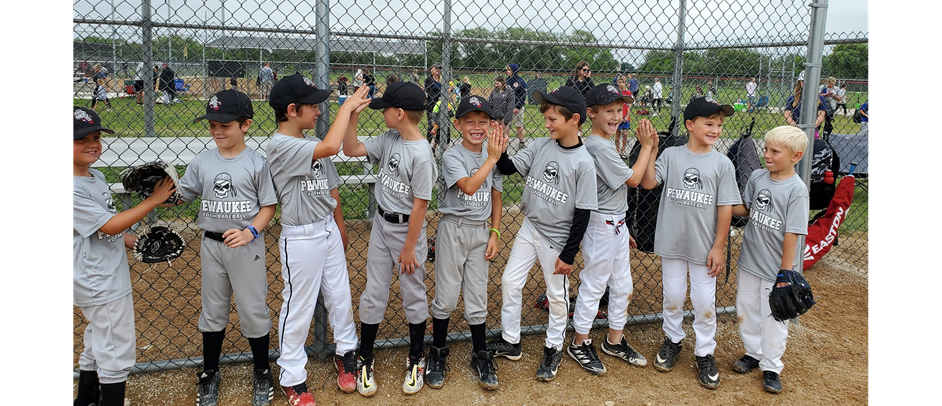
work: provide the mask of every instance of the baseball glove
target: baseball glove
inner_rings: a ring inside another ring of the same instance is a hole
[[[180,181],[176,170],[174,166],[169,165],[160,159],[134,167],[129,167],[121,173],[122,183],[126,192],[138,194],[142,198],[146,198],[152,195],[157,184],[165,177],[169,176],[173,181],[178,190],[164,204],[175,204],[181,197],[179,190]]]
[[[769,301],[772,317],[777,321],[783,321],[795,318],[803,314],[815,304],[812,293],[811,287],[801,274],[790,270],[780,270],[775,283],[769,296]],[[787,285],[779,287],[780,283],[786,283]]]
[[[160,226],[151,227],[147,233],[137,238],[133,250],[134,257],[139,261],[151,264],[165,261],[169,262],[181,255],[184,245],[182,238],[168,227]]]

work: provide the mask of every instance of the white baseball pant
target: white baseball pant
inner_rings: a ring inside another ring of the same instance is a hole
[[[88,323],[84,333],[84,349],[79,358],[79,369],[87,371],[97,371],[100,384],[112,384],[126,381],[136,359],[136,336],[132,295],[129,294],[112,302],[97,306],[79,307]]]
[[[664,321],[662,327],[666,335],[675,343],[679,342],[686,336],[682,328],[684,303],[686,299],[688,268],[690,280],[690,296],[694,311],[694,321],[692,325],[695,333],[696,343],[694,352],[695,356],[704,356],[713,354],[715,349],[716,315],[715,298],[716,278],[710,276],[706,266],[693,264],[681,259],[662,258],[663,312]]]
[[[549,243],[538,233],[530,221],[526,217],[516,235],[507,264],[502,277],[502,294],[501,325],[503,338],[510,343],[519,343],[521,334],[522,291],[530,271],[537,259],[539,259],[543,274],[549,306],[549,319],[544,346],[562,350],[568,319],[569,297],[569,280],[567,275],[554,275],[556,261],[560,252],[551,248]]]
[[[580,283],[573,316],[574,330],[579,334],[588,334],[598,313],[599,302],[604,293],[606,286],[610,286],[608,310],[609,328],[613,330],[623,330],[627,322],[627,309],[633,289],[633,284],[630,268],[630,257],[629,235],[624,214],[616,215],[603,214],[593,211],[590,215],[589,221],[583,241],[583,251],[584,269],[579,273]]]
[[[293,386],[306,381],[307,373],[305,366],[308,359],[304,348],[310,329],[317,301],[318,294],[322,295],[336,346],[335,354],[341,355],[356,349],[358,340],[353,316],[350,286],[342,240],[333,216],[329,215],[326,219],[315,223],[298,226],[283,225],[279,243],[284,288],[282,292],[283,302],[279,316],[279,338],[280,356],[276,362],[281,368],[279,381],[282,386]]]
[[[760,361],[759,366],[762,371],[772,371],[780,374],[784,367],[781,359],[785,351],[788,332],[788,321],[778,322],[772,317],[768,298],[775,283],[764,280],[748,272],[740,270],[737,273],[737,292],[736,305],[740,332],[746,354]]]

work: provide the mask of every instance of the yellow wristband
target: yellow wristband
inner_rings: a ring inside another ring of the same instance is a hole
[[[501,234],[500,231],[495,228],[490,228],[490,231],[492,231],[497,234],[497,235],[499,239],[501,238]]]

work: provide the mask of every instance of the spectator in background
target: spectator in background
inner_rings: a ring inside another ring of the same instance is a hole
[[[363,87],[363,70],[362,68],[358,68],[354,78],[353,84],[354,88],[354,94],[362,85]]]
[[[546,95],[548,85],[547,81],[542,76],[540,72],[535,72],[535,78],[530,83],[529,89],[528,91],[529,103],[535,105],[541,104],[533,97],[534,91],[539,91]]]
[[[506,80],[506,86],[515,92],[515,106],[513,110],[513,115],[511,124],[516,130],[516,134],[519,142],[518,149],[523,149],[525,146],[524,138],[525,134],[524,120],[525,112],[525,105],[527,93],[527,84],[518,74],[520,66],[512,63],[505,66],[505,72],[508,76]]]
[[[756,93],[757,87],[756,78],[753,77],[746,85],[747,99],[747,112],[753,112],[755,107],[756,101]]]
[[[91,81],[93,85],[92,98],[91,104],[93,109],[98,99],[101,90],[100,87],[103,86],[98,83],[103,83],[107,77],[107,70],[102,67],[100,63],[95,63],[92,68],[92,72]]]
[[[868,135],[868,130],[869,124],[868,126],[869,121],[868,106],[869,101],[868,100],[862,105],[861,105],[859,109],[861,117],[861,128],[859,134],[864,135]]]
[[[498,74],[494,80],[494,87],[490,94],[489,98],[492,108],[492,120],[497,121],[502,125],[504,135],[509,134],[509,127],[514,114],[514,110],[516,103],[516,93],[507,86],[505,78]]]
[[[235,77],[231,77],[229,82],[230,86],[230,90],[234,90],[242,92],[237,88],[239,87],[237,78]]]
[[[460,100],[470,95],[471,91],[471,87],[470,80],[468,76],[464,76],[461,83],[459,87],[459,94]]]
[[[639,90],[640,88],[638,79],[636,78],[634,74],[629,74],[628,84],[628,88],[634,98],[637,99],[639,95]]]
[[[368,68],[363,68],[363,76],[362,74],[363,81],[363,85],[369,87],[368,98],[373,98],[376,90],[376,85],[375,78],[370,72]]]
[[[584,97],[588,94],[589,90],[596,87],[591,78],[591,70],[587,62],[581,60],[577,65],[577,66],[572,76],[567,79],[565,86],[573,87],[581,93]]]
[[[387,87],[393,83],[400,81],[399,76],[393,73],[386,76],[386,83]]]
[[[269,99],[271,90],[273,86],[275,77],[274,76],[274,72],[270,66],[270,62],[265,62],[259,73],[259,77],[260,95],[261,99],[265,100]]]
[[[833,77],[828,77],[825,84],[821,85],[819,92],[819,96],[824,96],[826,110],[824,126],[824,133],[827,137],[833,130],[833,117],[837,107],[837,96],[836,79]]]
[[[801,116],[803,87],[804,85],[804,72],[802,72],[795,84],[793,95],[788,98],[785,105],[785,109],[783,113],[787,124],[793,126],[797,126]],[[818,95],[819,103],[818,101],[817,113],[814,124],[815,128],[815,139],[820,138],[818,131],[820,126],[824,122],[826,113],[825,100],[823,96]]]
[[[134,83],[133,88],[135,93],[136,99],[136,103],[140,105],[144,104],[143,103],[144,75],[144,62],[139,62],[135,70]]]
[[[691,100],[698,98],[704,97],[705,96],[701,86],[699,85],[697,85],[694,93],[691,98]]]
[[[716,102],[717,92],[717,90],[711,80],[708,80],[707,86],[708,88],[706,97],[707,101]]]
[[[435,106],[441,98],[442,94],[442,65],[436,61],[429,69],[429,76],[425,77],[424,86],[426,97],[427,133],[428,142],[435,148],[438,144],[438,132],[436,127],[437,123],[434,111]]]
[[[160,89],[165,93],[164,103],[168,105],[173,104],[176,98],[175,73],[169,65],[170,64],[164,64],[163,68],[160,74]]]
[[[655,78],[655,82],[652,88],[653,97],[652,101],[653,107],[653,111],[652,116],[658,116],[659,111],[661,107],[663,88],[659,78]]]
[[[341,74],[337,81],[338,93],[340,95],[348,95],[348,79],[345,75]]]
[[[846,83],[842,83],[839,90],[837,92],[837,107],[843,110],[843,115],[847,115],[847,110],[846,106],[848,98],[846,88]],[[836,108],[835,111],[836,113]]]
[[[417,69],[413,69],[409,79],[410,82],[418,85],[420,82],[419,74]]]

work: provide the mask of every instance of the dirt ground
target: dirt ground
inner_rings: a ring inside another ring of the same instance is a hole
[[[345,394],[336,387],[336,373],[332,364],[311,359],[308,366],[308,385],[319,404],[353,405],[366,404],[387,405],[400,404],[445,405],[449,404],[590,405],[678,405],[695,404],[728,405],[775,404],[781,405],[868,404],[869,349],[868,334],[868,274],[826,257],[805,274],[813,287],[818,304],[789,329],[788,349],[784,357],[785,369],[782,374],[784,393],[774,395],[762,391],[760,371],[743,376],[732,371],[731,365],[743,352],[735,320],[718,323],[716,356],[722,382],[716,391],[704,389],[697,382],[689,320],[684,324],[689,336],[673,372],[660,373],[651,364],[663,338],[659,323],[632,324],[625,330],[632,345],[648,358],[649,365],[641,369],[600,353],[608,371],[605,376],[592,376],[565,355],[557,379],[548,383],[536,381],[535,371],[540,361],[543,335],[523,336],[524,357],[519,361],[497,360],[500,390],[488,393],[475,383],[469,368],[470,342],[451,343],[450,369],[443,390],[424,388],[417,395],[407,396],[400,391],[407,349],[378,350],[375,375],[380,391],[370,400],[357,394]],[[133,405],[182,405],[195,403],[195,368],[131,375],[126,395]],[[222,365],[220,405],[245,405],[251,397],[251,364]],[[597,344],[604,338],[604,329],[593,329],[591,336]],[[274,405],[287,405],[284,394],[277,390]]]

